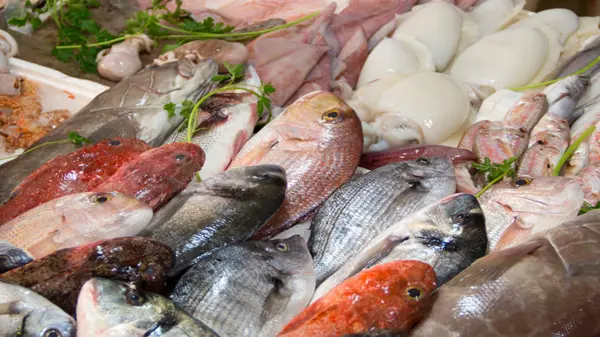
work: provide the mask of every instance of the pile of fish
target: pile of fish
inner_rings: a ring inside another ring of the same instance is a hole
[[[597,266],[600,259],[600,209],[578,215],[585,202],[593,206],[599,201],[600,105],[596,104],[600,78],[596,70],[563,78],[559,70],[552,85],[511,96],[511,104],[493,108],[502,118],[486,118],[486,109],[499,95],[484,99],[476,122],[469,126],[456,147],[437,144],[411,144],[376,150],[365,148],[369,130],[344,91],[355,87],[372,39],[384,38],[397,26],[383,27],[415,2],[391,0],[379,7],[355,0],[336,12],[336,4],[325,1],[322,14],[298,27],[261,36],[247,46],[250,51],[240,86],[255,87],[272,80],[276,87],[274,102],[283,112],[259,128],[258,97],[250,92],[215,92],[214,76],[223,71],[223,61],[174,53],[174,58],[132,74],[101,94],[19,156],[0,167],[0,336],[86,337],[91,336],[335,337],[350,336],[561,336],[594,337],[600,334]],[[197,130],[189,136],[182,102],[206,98],[199,111]],[[593,43],[574,55],[564,69],[596,59],[600,53]],[[80,145],[63,141],[74,131],[90,143]],[[441,5],[469,9],[475,2],[460,1]],[[339,62],[345,63],[335,77],[326,66]],[[175,113],[165,111],[168,102],[177,106]],[[313,62],[296,62],[310,54]]]

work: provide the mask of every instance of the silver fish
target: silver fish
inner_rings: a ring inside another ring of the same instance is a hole
[[[455,192],[456,184],[451,160],[444,157],[432,157],[391,164],[371,171],[342,186],[326,201],[313,218],[309,246],[314,259],[317,284],[322,282],[339,268],[349,259],[361,251],[369,242],[386,229],[410,214]]]
[[[84,284],[79,294],[77,309],[77,336],[84,337],[132,337],[153,336],[176,337],[184,336],[195,337],[220,337],[209,328],[201,322],[189,316],[166,298],[156,294],[139,291],[135,287],[107,279],[101,278],[92,278]]]
[[[417,260],[431,265],[436,273],[439,285],[445,283],[476,260],[485,255],[487,248],[487,239],[483,212],[475,196],[461,193],[447,197],[413,214],[398,222],[384,231],[369,243],[366,248],[349,260],[336,272],[319,285],[313,298],[313,302],[348,278],[371,266],[399,260]]]
[[[436,291],[432,312],[408,335],[412,337],[460,337],[483,336],[506,337],[526,336],[533,337],[559,336],[564,337],[595,337],[600,335],[600,322],[598,318],[600,291],[598,284],[600,253],[600,211],[593,211],[544,233],[540,233],[518,245],[489,255],[480,259]]]
[[[289,321],[306,307],[312,297],[315,285],[315,280],[312,262],[304,239],[297,235],[283,240],[251,241],[226,247],[212,254],[189,269],[178,282],[170,297],[176,305],[209,326],[221,337],[274,337]]]
[[[166,138],[183,120],[183,116],[177,113],[171,119],[163,107],[166,103],[173,102],[177,103],[186,100],[198,100],[211,86],[211,79],[217,70],[217,64],[211,60],[207,60],[197,65],[186,59],[147,69],[125,79],[96,97],[86,106],[30,147],[31,148],[45,143],[67,139],[70,132],[77,132],[94,143],[103,139],[117,137],[138,138],[153,146],[159,146]],[[0,166],[0,202],[6,200],[16,185],[43,164],[59,155],[74,151],[77,147],[69,142],[44,146],[43,150],[26,153]]]
[[[26,288],[1,281],[0,282],[0,336],[4,336],[11,337],[15,336],[30,337],[75,337],[76,329],[76,323],[74,319],[52,303],[40,295]]]
[[[185,269],[210,252],[228,245],[246,240],[268,220],[281,206],[285,197],[286,185],[285,171],[278,165],[259,165],[261,166],[244,167],[228,170],[200,183],[193,182],[188,188],[158,212],[150,224],[151,228],[141,233],[142,236],[148,236],[168,244],[174,251],[176,256],[174,268],[169,273],[176,274]]]
[[[259,117],[257,111],[257,97],[253,93],[236,91],[234,92],[225,92],[212,96],[206,100],[199,115],[197,128],[201,129],[193,134],[192,143],[198,145],[205,151],[206,161],[200,172],[201,178],[206,179],[225,170],[252,134]],[[261,83],[253,67],[247,66],[244,81],[237,85],[255,90]],[[186,141],[187,131],[186,124],[183,129],[178,127],[169,137],[165,143]]]

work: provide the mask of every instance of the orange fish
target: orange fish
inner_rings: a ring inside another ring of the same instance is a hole
[[[292,226],[309,215],[336,189],[349,180],[355,171],[361,156],[363,144],[363,136],[360,120],[351,108],[336,96],[329,92],[316,91],[305,95],[292,104],[278,117],[272,121],[246,143],[229,168],[269,164],[275,164],[283,167],[286,171],[287,189],[284,203],[280,209],[257,233],[254,238],[270,237]]]
[[[431,307],[431,294],[436,287],[436,274],[430,265],[418,261],[404,260],[386,263],[366,270],[348,279],[316,301],[297,316],[282,330],[278,336],[283,337],[305,336],[318,337],[336,337],[348,334],[366,332],[376,330],[392,331],[401,333],[407,332],[421,320],[425,314]]]

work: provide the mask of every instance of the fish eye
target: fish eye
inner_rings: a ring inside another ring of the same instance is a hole
[[[276,247],[278,250],[284,252],[288,250],[288,245],[284,243],[278,243]]]
[[[98,204],[102,204],[110,200],[111,198],[111,196],[107,194],[99,194],[101,195],[96,195],[92,197],[92,202]]]
[[[121,145],[121,141],[117,140],[109,140],[109,145],[113,146],[117,146]]]
[[[525,178],[521,177],[522,178],[517,178],[513,180],[513,185],[516,187],[524,186],[529,185],[532,181],[533,180],[529,178]]]
[[[185,154],[181,153],[175,155],[175,159],[176,161],[181,162],[187,159],[189,157]]]
[[[423,293],[421,289],[416,287],[409,287],[406,292],[408,296],[412,298],[417,300],[421,298],[422,294]]]
[[[139,293],[136,289],[132,288],[129,288],[126,292],[125,294],[127,303],[134,306],[140,306],[144,304],[145,300]]]
[[[429,158],[423,157],[419,157],[421,158],[417,158],[417,162],[420,164],[429,164],[431,162]]]
[[[43,336],[46,337],[63,337],[62,333],[56,329],[52,328],[45,331]]]
[[[339,118],[340,114],[338,109],[333,109],[331,110],[326,112],[322,115],[322,119],[326,121],[333,121]]]
[[[460,213],[454,214],[452,217],[453,222],[461,222],[466,220],[469,218],[469,214],[462,212]]]

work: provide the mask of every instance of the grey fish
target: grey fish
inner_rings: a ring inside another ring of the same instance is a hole
[[[131,337],[154,336],[177,337],[181,336],[196,337],[219,337],[213,331],[201,322],[191,317],[167,299],[157,294],[139,291],[134,287],[118,282],[103,278],[92,278],[84,284],[79,295],[77,309],[77,318],[78,322],[77,335],[83,337],[91,336],[98,337]]]
[[[477,198],[469,194],[460,193],[452,195],[437,202],[393,225],[371,241],[364,250],[349,260],[335,273],[318,286],[313,298],[313,302],[346,279],[371,266],[399,260],[416,260],[432,265],[437,275],[438,285],[444,284],[479,258],[485,255],[487,248],[487,239],[484,215]]]
[[[0,274],[10,270],[24,265],[32,261],[33,261],[33,257],[22,249],[13,245],[6,241],[0,239]]]
[[[14,337],[12,336],[27,337],[74,337],[76,332],[76,323],[74,319],[52,303],[40,295],[26,288],[1,281],[0,282],[0,336]]]
[[[371,171],[342,186],[326,201],[313,218],[309,246],[314,259],[318,285],[338,269],[349,259],[361,251],[373,239],[383,231],[412,213],[455,192],[456,184],[452,163],[450,159],[443,157],[431,157],[390,164]]]
[[[221,337],[245,337],[274,337],[289,321],[306,307],[314,291],[315,281],[312,261],[304,239],[297,235],[283,240],[251,241],[226,247],[215,252],[192,267],[182,276],[170,297],[176,305],[209,326]]]
[[[210,59],[196,65],[192,61],[185,59],[144,70],[123,80],[99,95],[77,113],[54,129],[29,148],[45,143],[67,139],[70,132],[76,132],[87,138],[93,143],[108,138],[118,137],[129,138],[138,138],[153,146],[159,146],[166,138],[183,120],[183,116],[176,113],[171,119],[163,107],[168,102],[180,102],[186,100],[197,100],[211,88],[211,79],[217,70],[217,64]],[[6,200],[14,188],[26,177],[43,164],[56,157],[76,150],[77,146],[69,142],[44,146],[43,150],[32,151],[0,166],[0,202]]]
[[[175,266],[169,273],[176,274],[193,264],[205,255],[221,247],[246,240],[268,220],[281,206],[285,197],[286,181],[284,169],[276,165],[262,165],[250,167],[242,167],[226,171],[200,183],[191,183],[185,191],[156,213],[148,230],[144,231],[141,235],[151,237],[169,245],[176,254]]]
[[[538,337],[556,336],[567,337],[595,337],[600,335],[600,322],[597,317],[600,310],[600,289],[597,284],[600,273],[600,211],[593,211],[544,233],[540,233],[517,245],[491,254],[482,258],[437,290],[433,307],[428,317],[409,334],[414,337],[429,336],[443,337],[480,336],[509,337],[519,336]]]
[[[588,44],[585,48],[577,53],[569,59],[561,66],[552,73],[555,74],[554,79],[569,76],[587,66],[599,56],[600,56],[600,38],[596,37],[592,42]],[[581,75],[591,76],[600,69],[600,64],[596,64]]]

